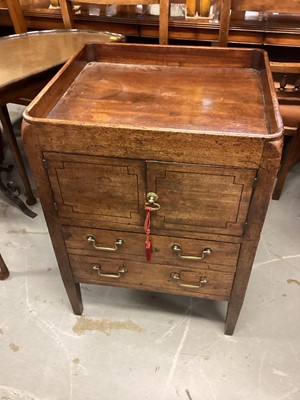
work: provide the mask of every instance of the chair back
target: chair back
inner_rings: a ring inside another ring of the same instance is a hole
[[[231,12],[238,11],[246,12],[247,11],[270,12],[293,14],[300,16],[300,0],[279,1],[277,0],[267,0],[263,1],[259,0],[221,0],[220,22],[219,41],[219,46],[227,46],[229,33]],[[276,85],[278,81],[277,92],[277,97],[281,103],[299,104],[300,84],[300,62],[288,62],[281,60],[283,61],[271,62],[270,65]]]
[[[286,147],[286,151],[281,163],[281,167],[277,179],[272,198],[278,200],[280,196],[287,174],[290,169],[296,162],[300,161],[300,111],[300,63],[296,62],[286,62],[284,60],[270,63],[271,71],[272,71],[278,99],[280,106],[280,110],[285,130],[285,135],[292,135],[292,138]],[[293,14],[300,14],[300,0],[286,0],[282,1],[276,0],[221,0],[220,20],[219,41],[219,46],[227,46],[229,34],[231,12],[239,11],[242,12],[248,11],[269,12]]]
[[[21,5],[20,4],[19,0],[0,0],[0,6],[6,7],[8,10],[15,32],[16,33],[18,34],[27,32],[27,28]]]
[[[221,0],[220,22],[219,41],[219,46],[227,46],[229,33],[230,21],[230,11],[243,11],[274,12],[281,13],[296,14],[300,14],[300,0],[286,0],[282,1],[276,0]]]
[[[159,44],[167,44],[168,40],[168,32],[169,10],[169,0],[81,0],[80,3],[83,4],[90,4],[109,5],[113,4],[129,6],[127,5],[141,5],[158,4],[160,5],[159,22]],[[75,27],[73,15],[73,0],[60,0],[60,4],[62,16],[64,23],[64,27],[68,29],[76,28]]]

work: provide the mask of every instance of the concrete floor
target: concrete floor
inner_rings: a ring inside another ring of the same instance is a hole
[[[300,400],[300,165],[298,164],[289,175],[280,201],[271,202],[256,258],[245,301],[234,335],[230,337],[223,335],[223,326],[227,303],[207,301],[192,298],[89,285],[82,285],[84,316],[78,317],[72,313],[59,273],[40,205],[31,208],[39,214],[33,221],[11,205],[0,195],[0,251],[10,269],[11,275],[6,281],[0,282],[0,400],[136,400],[177,400]]]

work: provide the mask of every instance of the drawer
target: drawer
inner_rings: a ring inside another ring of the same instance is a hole
[[[159,263],[177,265],[189,265],[196,267],[203,265],[213,265],[212,269],[233,271],[234,273],[239,253],[240,245],[233,243],[182,238],[167,236],[151,235],[151,242],[152,248],[151,263]],[[138,260],[142,262],[146,261],[145,248],[145,234],[117,231],[94,229],[70,226],[63,226],[63,232],[68,252],[72,254],[97,256],[99,257],[117,259],[121,258],[135,261]]]
[[[217,271],[213,271],[207,268],[193,268],[156,264],[143,263],[124,260],[100,260],[96,257],[73,255],[69,255],[71,265],[75,282],[81,283],[88,283],[133,288],[138,289],[172,293],[221,300],[227,300],[229,299],[234,276],[234,273]]]

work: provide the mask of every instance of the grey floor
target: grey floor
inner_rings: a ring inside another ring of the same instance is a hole
[[[0,251],[11,271],[10,278],[0,283],[0,400],[95,400],[133,400],[137,399],[162,400],[184,399],[191,400],[300,400],[300,164],[289,173],[280,201],[271,201],[243,308],[234,335],[230,337],[223,334],[226,303],[90,285],[82,285],[84,316],[78,318],[72,312],[59,273],[40,205],[33,206],[39,217],[31,220],[0,196]]]

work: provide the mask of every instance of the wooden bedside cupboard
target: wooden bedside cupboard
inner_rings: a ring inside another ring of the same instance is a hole
[[[280,161],[283,129],[266,53],[261,50],[120,44],[87,45],[68,62],[24,112],[23,132],[25,147],[34,175],[63,281],[75,314],[82,314],[80,283],[100,284],[228,301],[225,334],[232,334],[242,305],[274,182]]]

